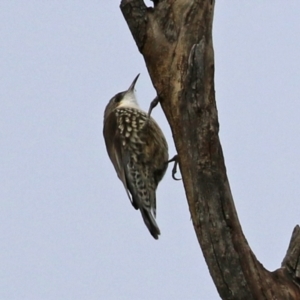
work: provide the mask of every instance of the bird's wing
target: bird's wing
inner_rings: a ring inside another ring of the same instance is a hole
[[[126,191],[127,195],[135,209],[138,209],[138,206],[134,199],[131,197],[129,193],[128,178],[126,178],[125,170],[125,166],[128,164],[129,156],[123,149],[122,144],[122,140],[119,133],[117,121],[115,116],[112,112],[107,118],[104,124],[103,133],[106,146],[108,154],[112,162],[117,174],[119,178],[122,182]]]
[[[149,179],[145,171],[146,166],[141,167],[137,161],[131,156],[125,168],[125,176],[128,180],[128,188],[132,196],[133,202],[136,203],[142,215],[144,222],[152,236],[157,240],[160,233],[159,228],[155,220],[156,210],[156,202],[155,191],[149,184]]]

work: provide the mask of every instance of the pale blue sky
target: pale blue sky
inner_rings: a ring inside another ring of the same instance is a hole
[[[81,1],[75,0],[27,1],[2,0],[0,6],[0,136],[0,199],[1,203],[0,300],[114,299],[169,300],[219,299],[194,233],[182,184],[171,179],[170,169],[158,189],[157,221],[162,233],[158,242],[150,236],[138,212],[133,209],[106,153],[102,136],[103,112],[107,102],[114,94],[127,88],[137,73],[142,73],[136,85],[138,99],[142,108],[147,109],[155,94],[144,64],[119,9],[119,1]],[[270,270],[277,269],[284,257],[293,228],[300,220],[299,200],[300,196],[300,162],[299,158],[300,138],[299,113],[300,79],[300,2],[295,0],[285,4],[281,1],[220,1],[216,2],[214,28],[217,103],[219,112],[220,134],[231,187],[242,226],[248,241],[259,260]],[[170,131],[159,106],[152,114],[166,134],[172,156],[175,152]]]

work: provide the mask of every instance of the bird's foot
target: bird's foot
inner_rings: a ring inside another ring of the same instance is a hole
[[[173,158],[167,161],[167,163],[175,162],[174,163],[172,170],[172,178],[175,180],[181,180],[181,178],[176,178],[175,174],[177,173],[178,158],[178,154],[176,154]]]
[[[160,101],[159,98],[159,96],[156,96],[152,102],[151,101],[150,106],[148,112],[148,118],[150,118],[152,110],[157,106]]]

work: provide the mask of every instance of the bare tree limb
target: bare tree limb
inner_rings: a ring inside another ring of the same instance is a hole
[[[299,285],[300,288],[300,227],[297,225],[294,229],[288,249],[285,257],[283,260],[282,264],[282,268],[286,268],[289,273],[293,278],[295,283]]]
[[[295,281],[290,279],[290,274],[294,274],[293,278],[299,279],[299,247],[291,246],[292,250],[283,263],[284,267],[272,273],[265,269],[252,252],[242,231],[234,204],[228,180],[219,135],[219,127],[214,88],[214,54],[212,42],[212,29],[214,0],[156,0],[154,8],[147,8],[142,0],[123,0],[120,7],[138,47],[143,56],[151,78],[172,131],[178,155],[180,168],[190,211],[196,234],[211,275],[222,299],[254,300],[263,299],[300,299],[300,290]]]

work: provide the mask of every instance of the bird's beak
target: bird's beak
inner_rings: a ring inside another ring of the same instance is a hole
[[[134,88],[137,81],[140,75],[140,72],[135,78],[130,86],[127,91],[128,92],[134,92]]]

